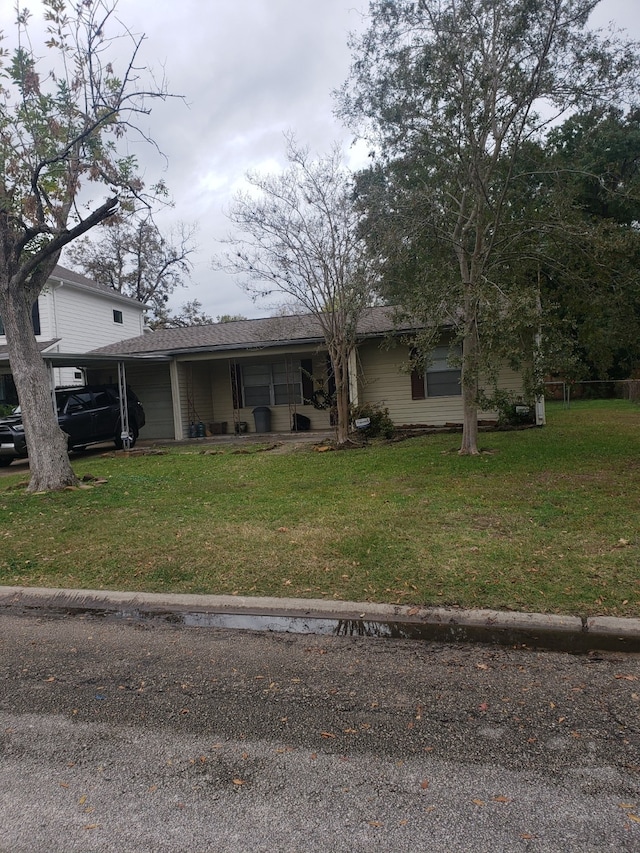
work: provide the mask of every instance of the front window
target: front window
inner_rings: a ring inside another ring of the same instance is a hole
[[[244,405],[248,407],[267,405],[287,405],[291,403],[302,404],[302,382],[300,361],[288,362],[283,362],[249,364],[242,367]]]
[[[461,371],[460,366],[452,366],[451,362],[460,362],[462,355],[460,344],[451,346],[441,346],[435,347],[431,354],[429,363],[425,371],[426,389],[426,397],[461,396]]]

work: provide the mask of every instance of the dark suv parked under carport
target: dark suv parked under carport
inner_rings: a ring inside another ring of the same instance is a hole
[[[119,449],[123,446],[119,396],[117,387],[113,385],[91,385],[56,389],[56,397],[59,425],[68,436],[69,449],[79,449],[91,444],[113,440]],[[0,467],[9,465],[13,459],[24,458],[28,455],[21,412],[18,406],[11,415],[0,419]],[[145,425],[145,415],[142,405],[135,394],[128,387],[127,396],[130,447],[134,445],[140,429]]]

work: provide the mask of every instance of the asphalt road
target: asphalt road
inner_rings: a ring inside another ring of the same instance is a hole
[[[0,619],[0,852],[5,853],[126,853],[284,851],[295,853],[439,851],[554,851],[640,851],[640,657],[617,654],[568,655],[484,646],[457,646],[398,640],[266,634],[76,617],[62,618],[2,615]]]

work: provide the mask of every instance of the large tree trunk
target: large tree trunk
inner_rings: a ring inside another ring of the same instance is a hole
[[[339,446],[347,443],[349,436],[349,396],[347,359],[342,352],[339,352],[330,350],[330,355],[336,388],[336,413],[337,417],[336,430],[336,441]]]
[[[30,298],[25,289],[10,299],[2,299],[0,306],[6,336],[9,359],[23,416],[23,422],[29,455],[30,477],[28,491],[35,492],[59,490],[78,482],[69,462],[66,436],[60,428],[53,410],[48,372],[38,348],[32,326]]]
[[[463,429],[461,446],[459,451],[460,455],[475,455],[479,454],[478,445],[478,370],[479,340],[477,322],[477,314],[470,298],[465,308],[466,313],[462,352],[462,367],[461,376],[463,407]]]

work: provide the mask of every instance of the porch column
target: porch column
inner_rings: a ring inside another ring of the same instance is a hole
[[[118,388],[119,396],[121,435],[122,445],[125,451],[131,450],[131,441],[129,427],[128,401],[127,396],[126,371],[125,365],[123,361],[117,361],[118,375]]]
[[[357,362],[357,353],[355,348],[349,353],[348,368],[349,394],[349,402],[354,406],[359,406]]]
[[[184,437],[181,410],[181,402],[177,360],[173,359],[170,363],[170,372],[171,394],[173,415],[174,431],[174,440],[182,440]]]
[[[45,359],[45,363],[46,365],[49,378],[50,391],[52,403],[53,411],[57,416],[57,404],[55,390],[56,386],[54,370],[52,361],[49,359]]]

